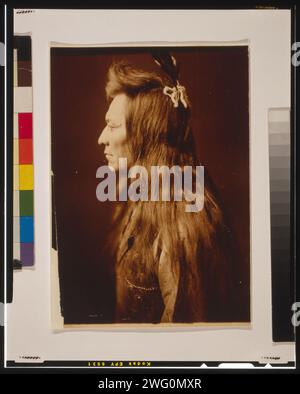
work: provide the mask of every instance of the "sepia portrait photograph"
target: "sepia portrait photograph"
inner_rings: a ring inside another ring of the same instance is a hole
[[[259,366],[269,363],[290,366],[294,359],[294,274],[291,253],[292,228],[291,199],[292,194],[291,157],[293,136],[291,91],[291,10],[255,9],[136,10],[132,9],[34,9],[26,14],[14,10],[13,71],[9,83],[13,88],[13,114],[10,127],[13,134],[13,261],[8,292],[11,301],[7,307],[7,360],[14,366],[21,362],[42,365],[97,367],[121,366],[127,368],[172,366],[215,367],[230,363]]]
[[[248,45],[243,45],[214,46],[85,48],[51,47],[51,158],[52,190],[52,248],[56,251],[60,312],[64,325],[137,324],[250,323],[249,188],[249,118]]]

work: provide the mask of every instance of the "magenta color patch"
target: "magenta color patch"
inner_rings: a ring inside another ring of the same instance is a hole
[[[32,113],[19,113],[18,116],[19,134],[19,138],[22,139],[32,138]]]
[[[33,251],[34,244],[32,243],[22,243],[21,241],[20,246],[20,259],[22,263],[22,266],[33,266],[34,260],[34,249]]]

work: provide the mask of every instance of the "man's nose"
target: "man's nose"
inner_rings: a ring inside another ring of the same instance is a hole
[[[102,131],[98,139],[98,144],[100,145],[102,144],[107,145],[108,143],[108,139],[107,126],[105,126],[105,127]]]

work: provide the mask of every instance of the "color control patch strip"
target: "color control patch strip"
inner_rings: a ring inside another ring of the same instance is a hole
[[[32,267],[34,264],[34,188],[33,165],[33,127],[32,104],[32,74],[31,51],[31,36],[15,36],[14,39],[14,141],[13,145],[14,149],[13,155],[14,159],[14,174],[13,172],[14,198],[13,211],[14,221],[13,226],[14,232],[13,236],[14,248],[13,254],[14,258],[14,262],[18,262],[23,267]]]

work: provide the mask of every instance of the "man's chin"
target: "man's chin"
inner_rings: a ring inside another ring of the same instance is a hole
[[[124,164],[124,160],[126,161],[125,164],[126,172],[127,170],[127,165],[128,167],[127,158],[121,157],[123,158],[116,158],[118,159],[113,158],[109,158],[107,164],[108,166],[112,168],[116,171],[119,171],[121,166],[122,168]]]
[[[119,167],[116,163],[112,161],[108,161],[108,164],[107,165],[116,171],[118,171]]]

